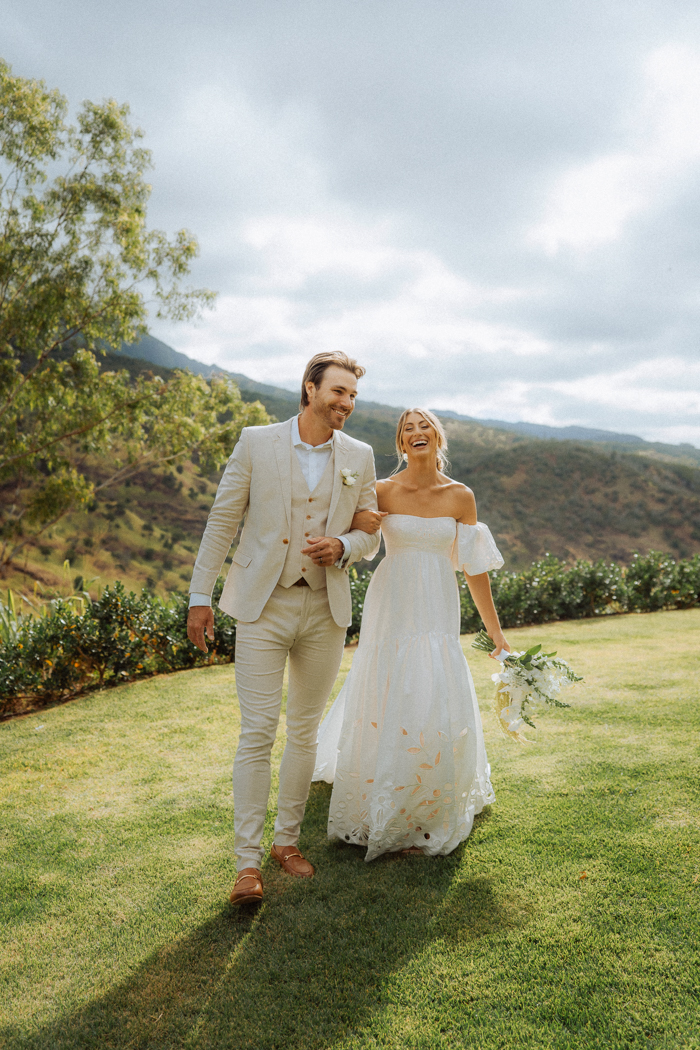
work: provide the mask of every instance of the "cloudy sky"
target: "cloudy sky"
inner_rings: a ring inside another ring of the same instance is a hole
[[[0,54],[22,75],[43,78],[77,105],[83,98],[128,101],[155,157],[150,222],[171,232],[186,225],[201,241],[194,280],[220,292],[216,308],[194,326],[154,322],[152,333],[192,357],[295,389],[307,357],[323,348],[344,349],[368,366],[361,395],[395,405],[423,404],[481,417],[603,427],[664,441],[700,443],[700,6],[696,0],[330,0],[110,0],[0,0]]]

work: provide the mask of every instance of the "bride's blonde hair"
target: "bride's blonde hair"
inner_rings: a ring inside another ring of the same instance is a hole
[[[431,411],[420,408],[411,408],[405,410],[398,420],[395,441],[398,460],[398,464],[393,473],[397,472],[403,464],[404,451],[403,446],[403,433],[407,418],[412,414],[418,414],[430,425],[437,435],[437,469],[443,472],[447,470],[449,466],[447,455],[448,441],[443,427],[440,421]]]

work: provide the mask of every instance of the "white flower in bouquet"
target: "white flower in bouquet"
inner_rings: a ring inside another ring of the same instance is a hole
[[[521,653],[511,651],[503,661],[503,670],[491,676],[496,685],[495,707],[500,726],[505,734],[521,743],[527,742],[520,731],[524,725],[536,728],[531,716],[532,709],[540,702],[559,707],[570,707],[559,698],[561,691],[583,680],[564,659],[556,659],[556,652],[542,653],[542,645],[536,645]],[[493,650],[493,641],[482,629],[471,645],[476,649],[490,654]]]
[[[357,477],[359,476],[357,471],[353,472],[348,468],[343,468],[339,471],[342,477],[342,484],[346,486],[351,487],[355,485]]]

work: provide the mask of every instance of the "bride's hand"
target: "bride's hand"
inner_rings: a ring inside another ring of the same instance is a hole
[[[504,650],[510,652],[511,648],[507,642],[501,630],[490,633],[489,631],[489,636],[494,643],[495,649],[489,654],[491,658],[496,659],[496,654],[497,654]]]
[[[369,534],[375,534],[380,528],[383,517],[387,516],[387,512],[381,512],[368,509],[356,512],[352,520],[351,529],[363,531]]]

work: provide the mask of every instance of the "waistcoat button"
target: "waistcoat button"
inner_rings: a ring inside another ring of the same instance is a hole
[[[283,544],[288,544],[289,540],[286,538],[282,540]]]

